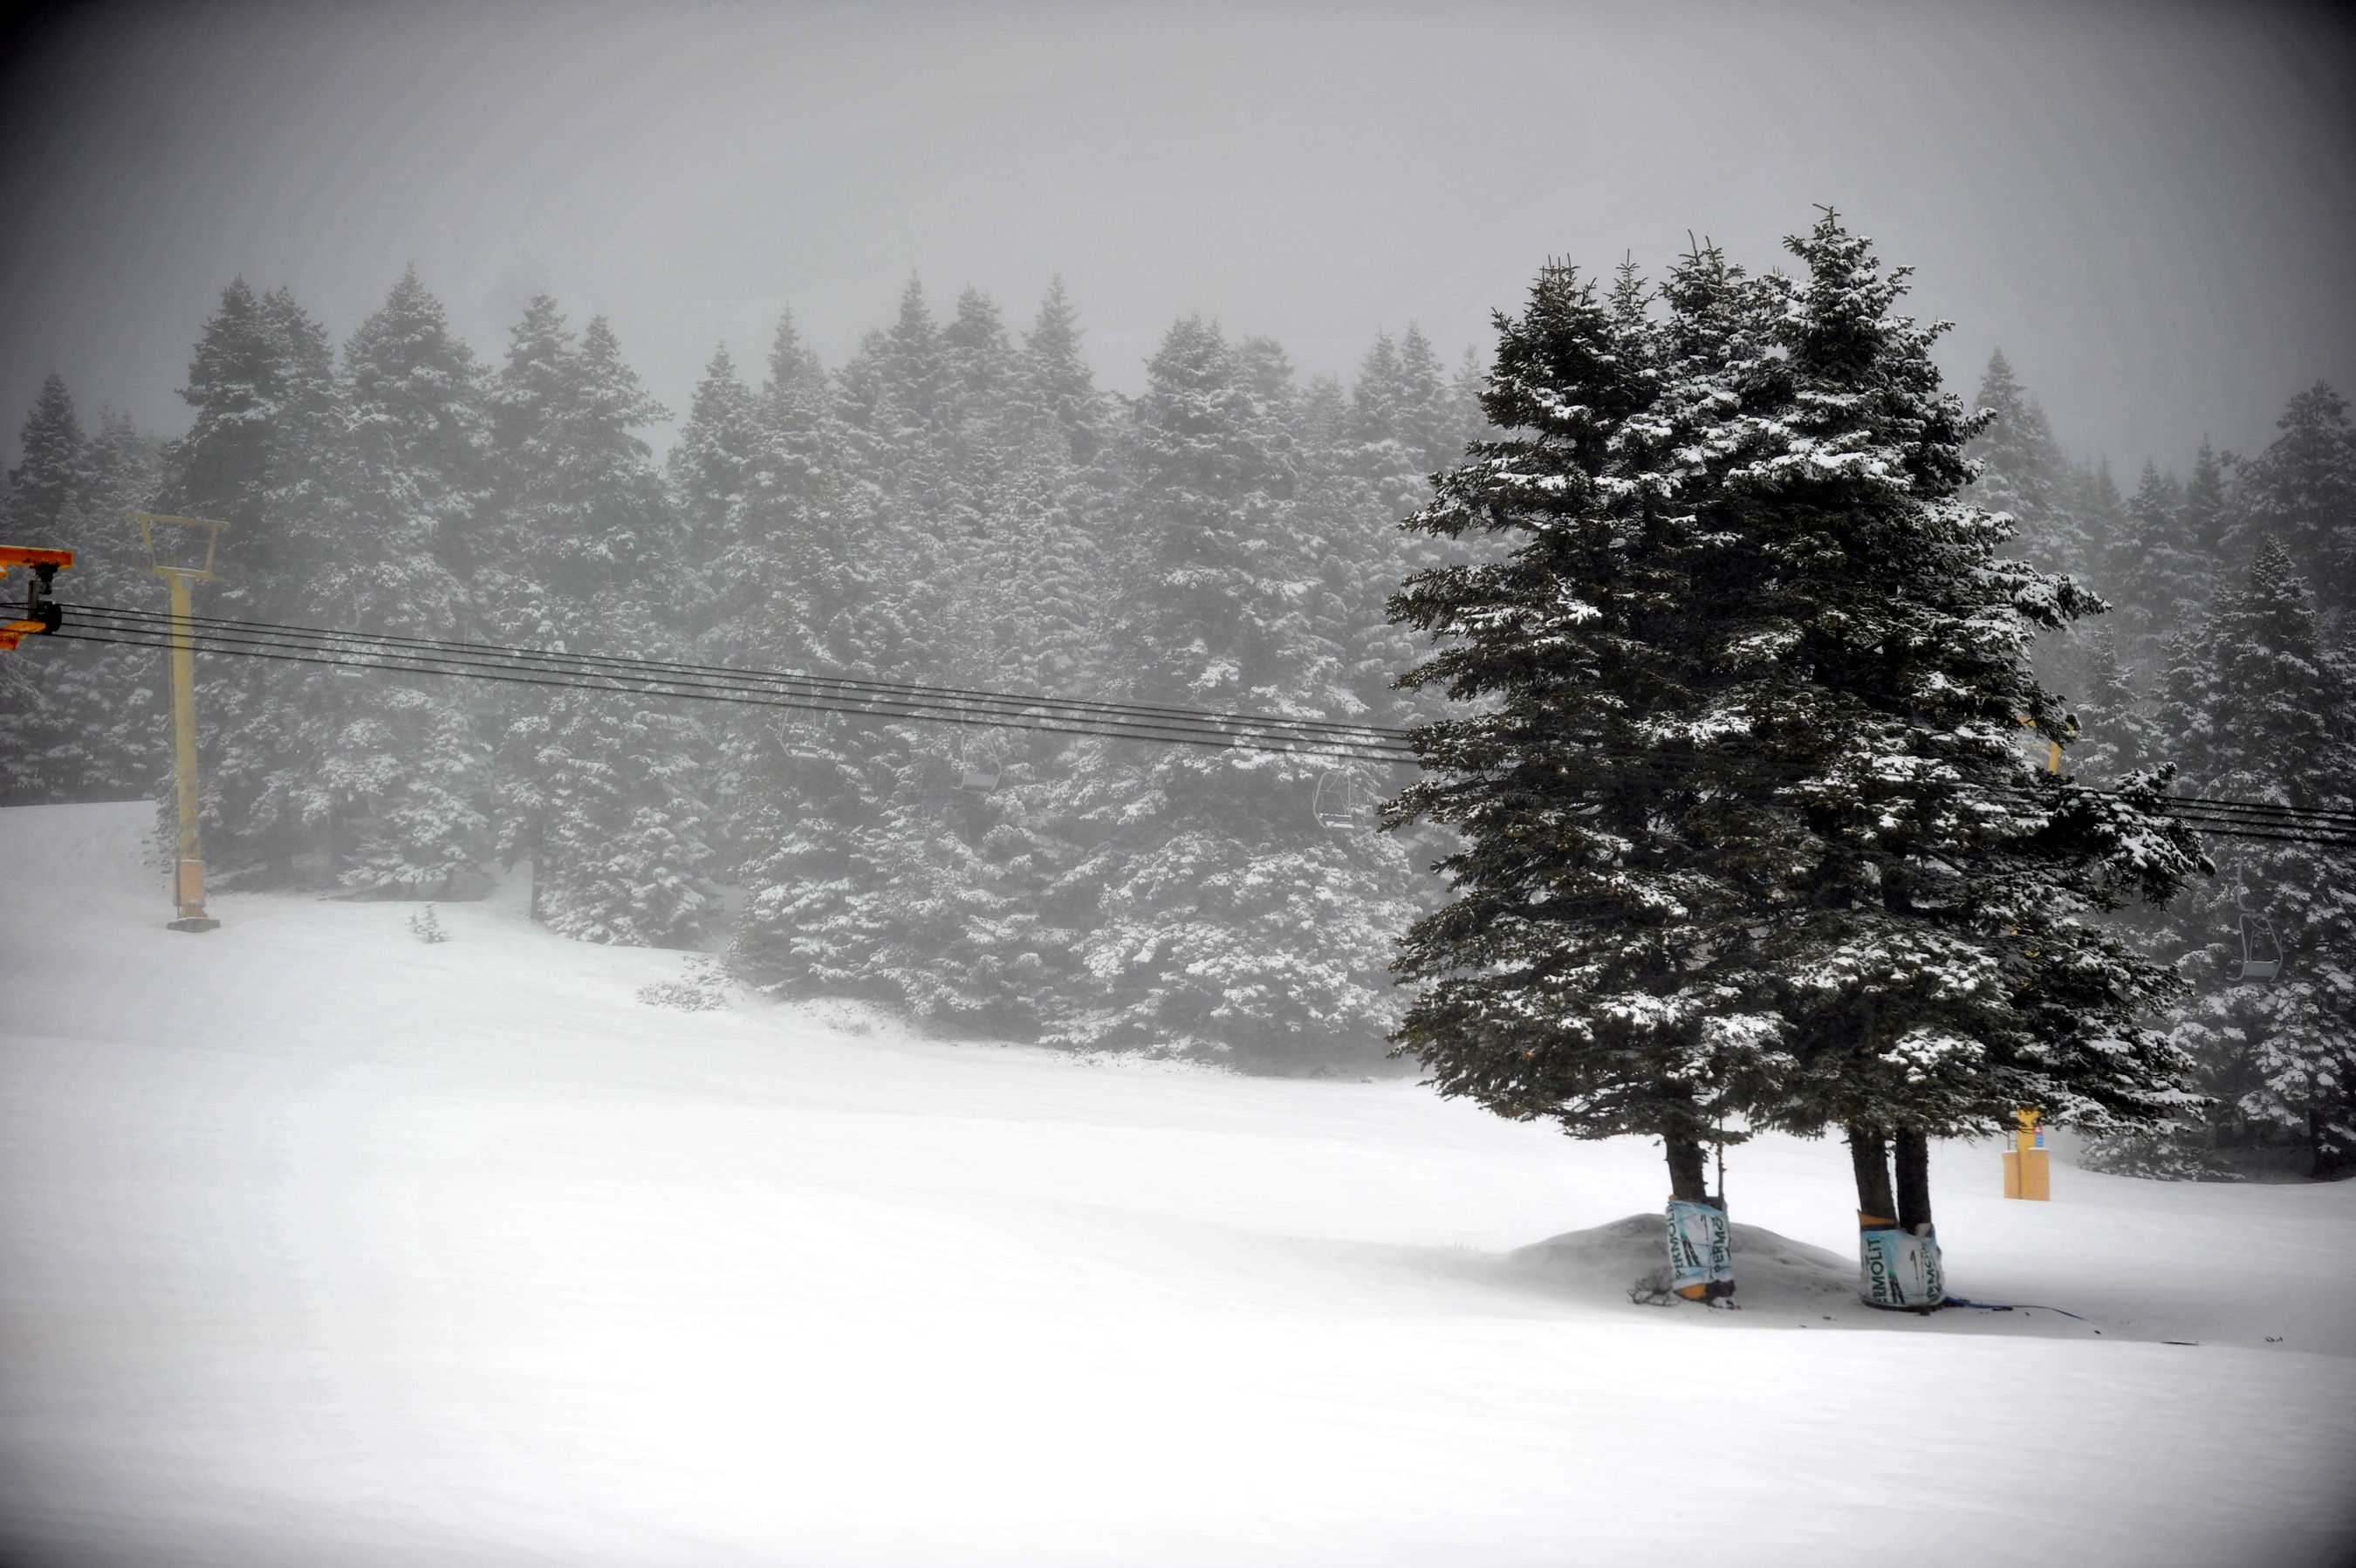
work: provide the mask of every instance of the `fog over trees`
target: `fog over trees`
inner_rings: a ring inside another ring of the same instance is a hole
[[[153,590],[123,510],[138,506],[230,521],[207,609],[262,620],[1405,726],[1439,717],[1443,700],[1395,683],[1430,648],[1386,608],[1409,575],[1481,558],[1478,546],[1402,527],[1511,393],[1472,358],[1446,366],[1415,327],[1369,343],[1350,383],[1297,375],[1281,345],[1190,316],[1171,323],[1133,399],[1100,391],[1083,351],[1084,319],[1060,284],[1014,315],[976,290],[939,303],[917,281],[844,363],[823,365],[786,315],[766,347],[717,346],[659,461],[646,436],[667,421],[608,321],[536,296],[494,352],[469,347],[412,271],[340,346],[289,291],[229,284],[187,365],[187,433],[160,443],[49,381],[26,416],[5,515],[8,539],[80,551],[65,598],[137,605]],[[721,949],[742,979],[776,995],[852,994],[1001,1037],[1208,1057],[1267,1072],[1366,1071],[1382,1060],[1407,999],[1387,972],[1398,937],[1446,895],[1428,868],[1456,842],[1432,826],[1378,832],[1370,810],[1338,826],[1318,809],[1320,784],[1371,802],[1407,780],[1313,759],[415,679],[348,680],[316,666],[215,658],[200,664],[208,857],[223,882],[361,897],[467,897],[487,862],[530,863],[535,917],[584,941]],[[2356,725],[2348,589],[2356,580],[2356,434],[2329,385],[2296,392],[2264,451],[2203,451],[2188,475],[2073,457],[1999,352],[1977,389],[1968,501],[2018,520],[2013,553],[2081,583],[2112,607],[2038,638],[2034,708],[2093,783],[2173,761],[2190,791],[2350,810]],[[2293,1157],[2328,1175],[2356,1155],[2356,868],[2346,851],[2260,843],[2158,908],[2114,916],[2103,938],[2188,986],[2142,1023],[2192,1061],[2211,1101],[2165,1134],[2107,1151],[2136,1170],[2222,1173]],[[8,803],[114,799],[158,789],[168,761],[155,655],[61,641],[8,663],[0,779]],[[2272,918],[2288,961],[2280,985],[2235,988],[2237,886]],[[1668,317],[1697,309],[1697,259],[1670,275]]]

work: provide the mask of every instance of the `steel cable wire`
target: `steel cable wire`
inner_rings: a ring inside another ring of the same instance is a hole
[[[505,684],[631,694],[871,718],[885,721],[940,723],[1300,756],[1345,761],[1413,764],[1413,754],[1305,737],[1295,742],[1215,728],[1152,727],[1047,714],[1033,717],[995,713],[960,713],[941,704],[883,706],[873,701],[830,701],[821,696],[761,695],[759,687],[733,692],[700,687],[668,686],[659,680],[637,680],[606,672],[576,679],[562,679],[560,673],[501,673],[490,669],[355,660],[293,650],[301,645],[200,645],[199,650],[323,667],[494,682]],[[46,634],[60,641],[104,644],[166,651],[174,646],[168,638],[107,637],[72,630]]]
[[[735,667],[550,650],[246,620],[231,618],[191,616],[191,627],[333,639],[350,644],[456,652],[540,661],[566,661],[626,668],[805,682],[827,687],[936,699],[953,696],[999,705],[1041,706],[1132,717],[1172,717],[1188,722],[1224,721],[1260,727],[1325,733],[1357,739],[1403,740],[1408,732],[1395,727],[1326,720],[1091,699],[1056,697],[782,671],[749,671]],[[75,614],[169,627],[171,617],[166,612],[111,606],[67,606]]]
[[[1397,743],[1219,723],[1192,725],[1174,719],[1133,719],[1112,714],[1065,714],[1039,705],[986,707],[961,700],[830,693],[762,677],[728,681],[634,671],[610,666],[584,670],[558,664],[526,666],[456,655],[406,655],[353,650],[314,642],[210,632],[198,640],[199,650],[403,675],[494,680],[513,684],[612,691],[696,700],[742,700],[770,705],[909,722],[942,722],[982,726],[1094,734],[1114,738],[1159,739],[1268,751],[1336,756],[1351,759],[1412,763],[1414,755]],[[161,650],[173,646],[168,632],[109,638],[67,631],[59,640],[102,641]]]
[[[202,650],[300,663],[579,690],[605,691],[866,717],[889,722],[940,723],[1297,755],[1337,760],[1411,766],[1419,762],[1407,730],[1267,715],[1048,697],[589,654],[205,617],[191,618]],[[2162,808],[2198,831],[2254,840],[2356,844],[2356,813],[2258,801],[2169,796]],[[168,615],[118,607],[68,607],[129,636],[107,637],[59,630],[59,639],[165,650],[174,645]],[[1575,747],[1583,759],[1634,771],[1690,776],[1696,758],[1649,749],[1592,744]],[[1908,784],[1987,798],[2037,799],[2047,793],[2039,784],[1918,779]],[[2118,792],[2073,783],[2069,789],[2097,799]],[[1796,779],[1823,769],[1792,763],[1783,770]]]
[[[733,690],[751,682],[765,690],[779,684],[870,691],[883,700],[929,704],[951,698],[996,709],[1081,710],[1118,720],[1174,720],[1189,727],[1206,723],[1237,724],[1262,732],[1312,730],[1358,745],[1407,746],[1413,732],[1400,728],[1270,715],[861,680],[850,678],[552,650],[197,616],[191,624],[217,628],[223,633],[276,632],[306,638],[337,639],[356,655],[377,654],[376,645],[408,645],[425,650],[447,650],[470,660],[513,658],[612,671],[633,680],[663,679],[662,671],[697,679],[720,678]],[[2301,821],[2324,821],[2356,828],[2356,811],[2287,806],[2274,802],[2174,796],[2172,802],[2243,814]],[[1591,741],[1576,744],[1579,753],[1690,768],[1692,759],[1656,748],[1626,747]],[[133,618],[167,627],[170,618],[165,612],[78,605],[78,613]],[[1795,763],[1786,770],[1797,774],[1815,770]]]

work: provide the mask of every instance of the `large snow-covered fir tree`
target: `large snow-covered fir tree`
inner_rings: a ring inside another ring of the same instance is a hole
[[[305,623],[395,636],[464,637],[476,623],[468,581],[484,556],[477,531],[487,453],[482,374],[470,349],[450,332],[442,306],[409,271],[345,348],[343,424],[332,439],[330,491],[318,512],[294,520],[295,555],[303,563],[299,618]],[[460,682],[378,675],[350,682],[311,669],[298,722],[307,765],[291,790],[305,824],[324,833],[330,871],[342,886],[357,890],[448,896],[487,855],[487,742],[478,732]]]
[[[1505,553],[1420,575],[1397,598],[1397,613],[1446,642],[1410,679],[1482,706],[1418,732],[1429,777],[1404,795],[1398,811],[1455,823],[1467,847],[1444,864],[1455,898],[1410,930],[1398,967],[1424,987],[1398,1036],[1444,1090],[1589,1137],[1634,1132],[1665,1138],[1675,1195],[1702,1197],[1701,1149],[1725,1120],[1849,1134],[1863,1213],[1927,1222],[1926,1137],[2000,1130],[2026,1104],[2063,1123],[2149,1125],[2183,1101],[2181,1058],[2140,1019],[2169,981],[2086,917],[2135,895],[2164,898],[2198,858],[2143,778],[2122,801],[2040,791],[2014,741],[2023,718],[2054,740],[2069,737],[2060,703],[2029,671],[2032,639],[2097,607],[2074,584],[1998,558],[2007,524],[1961,498],[1976,421],[1940,388],[1927,328],[1895,312],[1905,281],[1830,215],[1790,243],[1804,275],[1748,279],[1704,247],[1672,271],[1658,323],[1629,275],[1606,296],[1565,266],[1543,272],[1521,317],[1504,318],[1485,408],[1507,438],[1476,445],[1414,526],[1505,544]]]
[[[649,608],[682,569],[662,480],[636,429],[669,417],[630,371],[605,318],[593,317],[576,343],[552,301],[541,297],[515,329],[495,403],[495,419],[513,435],[498,493],[508,554],[502,620],[535,647],[604,655],[671,657],[685,640]],[[711,855],[702,789],[705,741],[698,722],[671,703],[616,693],[562,691],[528,703],[507,730],[498,773],[502,853],[532,860],[534,913],[554,930],[586,940],[674,947],[694,941],[717,908],[707,882]]]
[[[1087,1001],[1057,1033],[1069,1043],[1237,1058],[1293,1071],[1366,1056],[1395,1014],[1379,972],[1384,937],[1407,916],[1405,859],[1388,838],[1321,826],[1312,808],[1319,778],[1334,765],[1290,757],[1093,743],[1077,803],[1102,839],[1072,875],[1102,890],[1097,923],[1083,938]],[[1126,502],[1133,531],[1111,640],[1121,650],[1120,695],[1141,702],[1328,718],[1357,717],[1344,654],[1300,602],[1312,570],[1287,520],[1298,501],[1301,461],[1287,408],[1290,371],[1265,347],[1230,344],[1214,326],[1191,317],[1172,328],[1153,359],[1128,438],[1134,489]]]
[[[831,379],[787,312],[778,322],[755,410],[760,448],[747,484],[741,541],[705,570],[708,577],[725,585],[714,590],[715,622],[707,641],[715,657],[773,669],[834,668],[825,633],[858,593],[850,569],[838,471],[843,439],[836,416]],[[849,724],[822,715],[755,711],[727,715],[720,789],[746,900],[731,938],[731,962],[746,980],[768,989],[799,991],[844,973],[825,961],[850,954],[812,951],[818,912],[862,875],[851,842],[864,792]]]
[[[1110,576],[1101,538],[1106,494],[1104,403],[1077,351],[1079,326],[1061,286],[1051,289],[1019,349],[998,325],[995,307],[969,290],[945,334],[957,399],[947,424],[954,495],[938,498],[934,517],[911,513],[898,533],[938,566],[937,596],[909,596],[911,612],[933,631],[924,662],[929,679],[972,688],[1067,693],[1097,691],[1105,680],[1101,594]],[[1069,736],[1016,731],[969,730],[905,737],[903,768],[869,834],[870,857],[885,882],[874,971],[907,1005],[928,1016],[958,1018],[1022,1037],[1035,1037],[1065,1016],[1079,983],[1076,946],[1094,891],[1069,875],[1081,853],[1070,777],[1076,757]]]
[[[258,297],[241,280],[231,284],[198,340],[182,396],[194,409],[189,431],[166,446],[155,510],[226,521],[215,561],[221,580],[199,589],[199,604],[207,612],[282,623],[299,619],[321,519],[332,512],[346,413],[329,335],[283,287]],[[199,656],[198,700],[208,859],[225,869],[260,865],[275,882],[291,878],[306,837],[303,798],[317,757],[303,749],[313,685],[306,666]]]

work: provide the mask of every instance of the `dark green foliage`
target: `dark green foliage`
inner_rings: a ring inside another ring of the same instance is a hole
[[[624,360],[609,324],[594,317],[576,343],[551,299],[534,299],[516,329],[493,401],[502,461],[494,485],[503,556],[497,622],[532,645],[624,656],[680,657],[689,645],[650,606],[684,571],[668,496],[637,429],[668,417]],[[501,853],[532,861],[534,913],[555,929],[587,940],[680,947],[696,941],[716,908],[707,882],[711,860],[703,786],[709,740],[696,718],[671,703],[568,691],[518,700],[498,757],[497,804]]]
[[[1446,369],[1416,328],[1376,338],[1350,384],[1298,381],[1278,345],[1181,322],[1134,403],[1098,392],[1060,284],[1021,333],[970,289],[941,320],[912,282],[893,321],[831,372],[782,320],[759,388],[716,353],[659,473],[637,433],[659,416],[601,321],[574,338],[553,300],[533,300],[488,376],[411,274],[337,354],[287,291],[229,287],[192,355],[189,431],[164,453],[112,416],[81,433],[62,386],[45,389],[27,424],[8,519],[83,553],[64,588],[105,602],[155,602],[125,510],[154,506],[230,521],[206,609],[982,687],[1238,706],[1408,725],[1483,703],[1430,731],[1435,773],[1391,835],[1319,827],[1310,810],[1324,765],[729,709],[648,709],[603,696],[331,681],[294,667],[202,660],[209,854],[218,872],[392,894],[443,893],[491,851],[533,860],[542,918],[594,940],[685,943],[711,933],[719,882],[744,886],[731,962],[773,993],[862,993],[962,1027],[1082,1044],[1187,1051],[1283,1071],[1369,1058],[1400,1005],[1378,970],[1389,939],[1419,913],[1419,1031],[1466,1043],[1450,1080],[1513,1112],[1700,1138],[1726,1113],[1797,1127],[1979,1128],[2016,1099],[2125,1126],[2166,1110],[2164,1026],[2194,1053],[2221,1109],[2170,1138],[2303,1140],[2337,1160],[2338,865],[2246,857],[2254,900],[2276,900],[2294,950],[2278,993],[2221,987],[2231,878],[2159,909],[2099,911],[2180,871],[2184,846],[2128,811],[1967,810],[1956,781],[2019,779],[2057,736],[2090,781],[2132,781],[2168,757],[2203,758],[2202,789],[2325,800],[2294,718],[2335,725],[2333,630],[2351,566],[2347,412],[2327,387],[2299,394],[2265,454],[2242,462],[2203,449],[2183,486],[2152,467],[2123,499],[2102,464],[2073,464],[2000,355],[1979,390],[1984,428],[1937,391],[1926,344],[1859,243],[1832,226],[1799,242],[1804,280],[1750,279],[1705,247],[1647,295],[1631,274],[1599,290],[1550,268],[1488,366]],[[7,799],[88,799],[150,790],[164,772],[163,661],[151,652],[58,643],[5,664]],[[2320,600],[2309,633],[2256,617],[2252,565],[2270,532]],[[2186,953],[2194,995],[2170,1016],[2130,1017]],[[2018,517],[2023,553],[2086,588],[2011,565],[1984,509]],[[2121,607],[2103,631],[2063,638],[2092,587]],[[1453,855],[1459,908],[1410,865]]]
[[[0,802],[17,804],[137,799],[152,789],[160,760],[157,712],[162,660],[146,650],[35,637],[0,661]],[[140,574],[146,558],[125,512],[145,506],[155,484],[156,444],[136,433],[126,417],[102,412],[97,430],[85,435],[61,379],[48,377],[22,430],[22,459],[11,472],[4,536],[8,542],[71,549],[77,563],[53,579],[54,595],[61,601],[108,604],[134,602],[155,583]],[[0,616],[15,618],[27,575],[20,569],[10,575]]]
[[[2178,901],[2162,939],[2196,990],[2176,1016],[2176,1034],[2200,1065],[2201,1084],[2215,1101],[2193,1124],[2195,1144],[2211,1149],[2283,1141],[2305,1144],[2317,1176],[2356,1168],[2356,853],[2293,842],[2216,844],[2221,874]],[[2221,588],[2201,629],[2179,646],[2161,720],[2179,748],[2188,785],[2196,791],[2312,809],[2356,811],[2356,668],[2322,642],[2313,593],[2286,551],[2269,539],[2238,584]],[[2240,898],[2267,917],[2283,950],[2284,973],[2271,984],[2235,984],[2242,956]]]
[[[2338,627],[2356,596],[2356,426],[2351,426],[2346,402],[2329,385],[2320,382],[2291,398],[2276,426],[2281,433],[2264,453],[2242,465],[2227,541],[2228,559],[2244,563],[2257,555],[2263,540],[2272,539],[2312,585],[2326,627]]]
[[[1975,413],[1986,418],[1966,453],[1982,465],[1971,498],[1985,510],[2009,514],[2017,522],[2022,553],[2034,564],[2051,572],[2083,575],[2092,564],[2095,548],[2080,512],[2080,492],[2088,477],[2074,469],[2053,435],[2047,416],[2017,379],[2003,352],[1993,352],[1975,401]]]
[[[2147,462],[2105,551],[2102,588],[2118,604],[2120,619],[2139,660],[2156,661],[2161,643],[2197,624],[2215,570],[2215,560],[2199,542],[2199,521],[2181,484]]]
[[[400,635],[466,636],[479,625],[472,583],[484,553],[477,535],[488,461],[483,378],[470,349],[449,334],[440,303],[406,272],[381,307],[360,324],[344,349],[342,424],[328,450],[326,504],[296,519],[292,532],[305,569],[296,620]],[[446,895],[480,865],[488,851],[487,747],[457,682],[437,680],[345,682],[317,669],[303,671],[297,732],[306,761],[290,789],[304,825],[321,834],[330,872],[340,886],[358,892]]]
[[[1407,916],[1404,856],[1388,839],[1320,826],[1312,808],[1319,778],[1334,765],[1280,757],[1089,743],[1073,788],[1076,814],[1102,836],[1070,880],[1098,890],[1094,921],[1081,937],[1085,1002],[1056,1033],[1069,1043],[1224,1056],[1295,1070],[1372,1057],[1393,1010],[1379,973],[1383,941]],[[1188,318],[1164,336],[1127,435],[1130,541],[1119,558],[1108,641],[1122,652],[1115,692],[1133,701],[1324,717],[1354,716],[1345,645],[1323,597],[1306,594],[1323,541],[1302,526],[1314,465],[1301,446],[1300,400],[1280,351],[1262,339],[1230,344],[1214,325]]]
[[[1976,420],[1939,390],[1929,330],[1893,312],[1904,285],[1830,217],[1791,244],[1805,275],[1750,279],[1705,247],[1672,271],[1656,317],[1631,273],[1604,294],[1561,265],[1543,272],[1521,317],[1504,318],[1485,411],[1506,437],[1476,445],[1413,524],[1434,534],[1495,538],[1505,553],[1419,575],[1394,602],[1401,619],[1446,641],[1409,679],[1481,706],[1419,732],[1429,778],[1401,797],[1398,814],[1454,823],[1468,847],[1444,863],[1456,899],[1412,929],[1398,968],[1424,987],[1398,1036],[1441,1087],[1514,1116],[1556,1118],[1575,1134],[1705,1138],[1727,1117],[1813,1132],[1833,1123],[1937,1133],[1995,1131],[2023,1103],[2090,1125],[2149,1125],[2182,1101],[2180,1058],[2139,1018],[2169,980],[2085,917],[2136,896],[2165,897],[2198,857],[2149,793],[2111,805],[2038,795],[2016,743],[2021,716],[2062,739],[2065,715],[2027,668],[2031,639],[2097,607],[2075,585],[1998,559],[2006,526],[1959,498]]]

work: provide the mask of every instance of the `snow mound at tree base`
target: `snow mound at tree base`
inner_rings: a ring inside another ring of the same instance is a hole
[[[1597,1299],[1627,1300],[1631,1290],[1642,1284],[1665,1283],[1667,1265],[1664,1216],[1641,1212],[1595,1228],[1565,1233],[1508,1253],[1508,1266],[1517,1274]],[[1743,1307],[1808,1308],[1831,1301],[1855,1302],[1858,1292],[1858,1264],[1824,1249],[1794,1240],[1762,1227],[1736,1222],[1730,1226],[1736,1284],[1734,1303]]]

